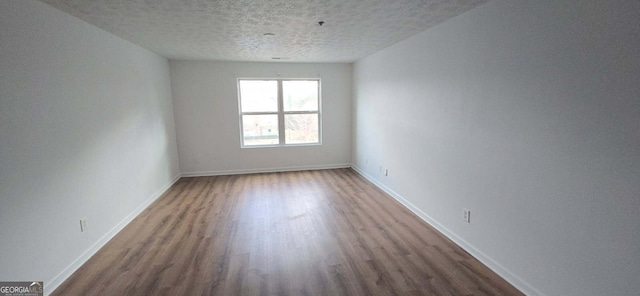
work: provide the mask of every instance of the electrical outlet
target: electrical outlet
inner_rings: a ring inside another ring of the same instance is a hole
[[[87,231],[87,218],[82,218],[80,221],[80,228],[81,232],[83,232]]]
[[[463,218],[466,223],[470,223],[470,210],[466,209],[463,209]]]

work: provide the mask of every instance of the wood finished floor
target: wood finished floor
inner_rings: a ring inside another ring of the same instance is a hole
[[[391,198],[350,169],[187,178],[182,178],[61,285],[52,295],[376,295],[524,295]]]

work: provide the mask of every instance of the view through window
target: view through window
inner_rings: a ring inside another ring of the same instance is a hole
[[[320,144],[320,124],[321,120],[320,107],[320,79],[271,79],[267,80],[247,79],[238,79],[239,97],[240,121],[243,147],[262,146],[307,145]]]

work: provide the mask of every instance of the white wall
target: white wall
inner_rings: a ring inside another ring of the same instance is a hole
[[[319,168],[347,166],[351,163],[351,83],[352,70],[350,64],[305,64],[283,63],[217,62],[171,60],[170,65],[177,135],[181,172],[185,175],[205,175],[306,168]],[[322,145],[316,146],[264,148],[240,148],[240,138],[238,109],[237,78],[254,78],[321,78],[323,126]]]
[[[640,144],[640,1],[494,0],[478,8],[359,61],[354,66],[354,130],[353,159],[357,168],[398,197],[474,254],[530,295],[638,295],[640,286]],[[464,224],[462,217],[463,207],[472,210],[472,224]],[[388,178],[379,173],[378,164],[390,169]]]
[[[40,2],[38,1],[0,1],[0,267],[0,281],[44,281],[46,293],[50,292],[150,201],[163,191],[179,173],[172,108],[169,68],[167,60]],[[88,218],[88,232],[80,233],[79,220],[82,216]]]

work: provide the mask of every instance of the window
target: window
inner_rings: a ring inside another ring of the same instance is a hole
[[[240,120],[242,147],[301,145],[307,145],[320,144],[320,128],[321,124],[320,101],[320,79],[271,79],[267,80],[245,79],[238,79]]]

